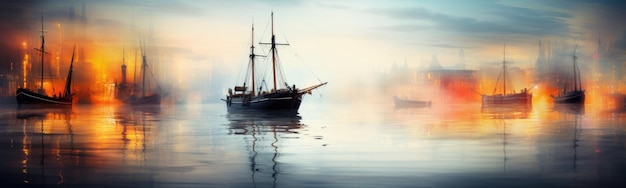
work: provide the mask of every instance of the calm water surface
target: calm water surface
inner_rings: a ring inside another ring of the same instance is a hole
[[[619,187],[626,184],[626,111],[592,107],[578,108],[537,105],[527,108],[483,108],[479,105],[458,104],[444,105],[433,104],[432,108],[414,108],[396,109],[391,105],[335,104],[304,102],[299,115],[242,114],[228,113],[223,104],[186,105],[130,108],[122,105],[76,106],[69,110],[19,110],[13,106],[2,106],[0,115],[0,185],[12,187],[593,187]]]

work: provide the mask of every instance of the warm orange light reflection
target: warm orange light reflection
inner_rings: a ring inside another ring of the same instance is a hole
[[[93,148],[89,151],[108,151],[115,148],[122,149],[117,152],[90,153],[107,159],[107,161],[91,161],[97,166],[103,166],[110,165],[108,161],[119,161],[126,160],[131,161],[143,159],[145,146],[146,126],[151,126],[151,124],[143,121],[140,111],[132,111],[116,112],[117,107],[113,106],[103,106],[99,108],[95,107],[79,112],[72,112],[72,110],[66,109],[47,113],[40,118],[33,118],[25,120],[27,127],[31,130],[23,130],[26,133],[42,133],[43,145],[59,158],[68,153],[77,154],[87,151],[78,150],[73,147],[74,144],[85,144],[79,148]],[[22,141],[24,142],[22,150],[25,156],[24,166],[27,166],[28,160],[28,156],[32,152],[30,147],[32,140],[32,135],[25,134]],[[72,143],[77,136],[80,137],[80,143]],[[77,122],[73,119],[80,119],[86,117],[100,117],[96,118],[83,119]],[[72,155],[78,159],[80,155]],[[73,151],[64,151],[69,149]]]

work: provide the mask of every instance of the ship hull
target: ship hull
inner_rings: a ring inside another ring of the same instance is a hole
[[[48,107],[67,107],[72,105],[72,99],[70,98],[57,98],[44,95],[36,93],[27,89],[21,88],[16,91],[16,97],[18,106],[19,105],[32,105]]]
[[[423,101],[409,100],[401,99],[397,97],[394,96],[394,103],[396,108],[413,108],[426,107],[430,107],[431,105],[431,101]]]
[[[562,95],[556,96],[552,96],[554,103],[565,104],[580,103],[584,103],[585,98],[585,94],[584,91],[571,91]]]
[[[272,94],[257,96],[245,95],[228,97],[226,100],[227,109],[230,111],[252,110],[275,111],[292,111],[297,112],[299,108],[302,101],[302,95],[298,94],[290,93],[276,93]]]
[[[158,94],[153,94],[155,95],[151,95],[143,97],[135,98],[136,97],[131,97],[128,101],[129,104],[136,105],[160,105],[161,103],[161,96]]]
[[[482,104],[485,105],[491,105],[512,104],[531,104],[532,102],[532,94],[528,93],[514,93],[516,94],[498,95],[483,95],[482,98]]]

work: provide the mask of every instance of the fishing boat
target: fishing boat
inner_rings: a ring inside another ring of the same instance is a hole
[[[44,55],[47,53],[44,51],[43,16],[42,17],[42,26],[41,45],[40,49],[35,49],[40,52],[41,56],[41,76],[40,87],[37,91],[33,91],[29,89],[25,88],[18,88],[16,92],[16,99],[19,106],[26,105],[42,107],[71,107],[72,103],[73,95],[71,91],[72,71],[74,59],[75,46],[72,55],[72,59],[70,63],[69,71],[66,79],[66,83],[62,94],[50,96],[45,93],[43,88],[44,82]]]
[[[583,104],[585,99],[585,92],[582,88],[580,73],[580,70],[576,63],[577,57],[575,54],[578,44],[578,42],[575,47],[572,55],[573,61],[573,76],[568,82],[563,84],[563,88],[556,96],[552,95],[551,96],[555,104],[556,103],[574,103]]]
[[[328,83],[326,82],[318,84],[302,89],[295,86],[297,85],[289,85],[285,80],[280,85],[285,86],[282,88],[278,88],[279,84],[277,84],[277,71],[283,72],[282,70],[278,70],[279,64],[278,66],[276,46],[279,45],[289,45],[276,43],[274,32],[273,11],[271,17],[271,25],[272,29],[271,34],[271,43],[261,43],[259,44],[270,45],[270,49],[272,64],[273,87],[270,91],[263,90],[263,87],[256,88],[255,61],[256,57],[262,55],[256,55],[254,52],[254,26],[252,26],[252,42],[249,58],[248,72],[251,73],[251,80],[244,81],[243,85],[229,89],[226,99],[222,99],[226,103],[228,111],[236,110],[240,110],[285,111],[290,111],[297,112],[301,104],[304,94],[311,93],[311,91]],[[247,81],[251,81],[251,87],[249,88],[246,83]]]
[[[502,84],[502,93],[496,93],[498,90],[498,84],[500,80],[500,75],[496,82],[496,87],[495,87],[492,95],[482,94],[482,102],[483,106],[490,105],[496,105],[517,104],[521,104],[530,105],[532,102],[532,95],[528,89],[524,88],[520,92],[516,92],[512,86],[508,88],[512,90],[507,92],[507,71],[505,55],[505,49],[504,52],[504,57],[502,63],[502,70],[501,74],[503,79]]]
[[[394,96],[394,101],[396,109],[397,108],[413,108],[426,107],[430,107],[431,105],[431,101],[412,100],[408,99],[403,99],[396,96]]]
[[[127,101],[128,104],[135,105],[160,105],[161,101],[161,95],[160,88],[158,84],[156,84],[156,90],[151,92],[150,91],[146,91],[147,88],[146,83],[146,76],[148,73],[148,66],[147,59],[145,51],[145,46],[141,47],[142,62],[141,71],[142,81],[142,85],[141,89],[140,96],[137,96],[138,91],[133,92],[136,94],[131,95],[129,99]]]

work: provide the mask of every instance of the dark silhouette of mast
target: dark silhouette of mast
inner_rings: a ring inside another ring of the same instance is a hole
[[[504,84],[504,88],[502,92],[502,95],[506,95],[506,43],[504,46],[504,51],[502,53],[502,71],[504,75],[504,82],[501,82]]]
[[[41,29],[42,27],[41,34],[41,45],[40,49],[37,50],[40,51],[41,55],[41,76],[40,87],[38,92],[39,94],[43,94],[44,74],[44,52],[45,54],[44,47],[44,39],[43,14],[41,16]]]
[[[276,64],[275,60],[276,60],[275,56],[276,52],[276,47],[274,31],[273,15],[273,11],[271,14],[271,25],[272,29],[271,46],[272,57],[273,75],[273,87],[275,92],[277,90],[276,85]]]
[[[502,95],[506,95],[506,70],[507,72],[506,65],[506,54],[505,56],[506,50],[506,45],[504,45],[503,55],[502,68],[503,84],[503,88]],[[499,82],[500,78],[501,75],[499,74],[497,79],[496,84],[494,88],[493,93],[495,95],[498,89]]]
[[[125,63],[125,50],[123,47],[123,56],[122,63],[123,63],[121,67],[122,73],[122,79],[121,83],[122,85],[126,85],[126,73],[127,65]]]
[[[254,24],[252,24],[251,45],[250,50],[251,48],[251,52],[249,56],[250,57],[252,81],[252,96],[255,96],[256,89],[255,82],[255,59],[257,56],[266,57],[263,55],[258,55],[254,53],[254,47],[255,49],[254,42]],[[244,84],[245,86],[245,83]]]
[[[573,85],[570,81],[567,85],[572,88],[574,88],[570,91],[579,91],[582,90],[581,82],[580,77],[580,71],[578,66],[577,65],[576,61],[578,57],[575,55],[576,49],[577,51],[578,42],[577,42],[573,52],[572,54],[573,64],[573,81],[574,79]],[[569,91],[566,87],[563,91],[568,92]]]
[[[254,66],[255,62],[254,45],[254,24],[252,24],[251,42],[251,51],[250,55],[252,80],[252,96],[255,96],[255,70]]]
[[[134,64],[134,66],[133,71],[134,69],[133,76],[133,84],[132,89],[133,95],[136,95],[136,69],[137,55],[137,51],[135,48]]]
[[[270,50],[272,54],[272,58],[273,76],[273,86],[275,92],[277,90],[276,77],[276,53],[277,55],[276,49],[276,45],[288,45],[287,43],[285,44],[277,44],[275,41],[274,28],[273,15],[273,11],[271,14],[271,26],[272,28],[271,33],[272,31],[271,43],[259,43],[262,44],[267,44],[271,45],[271,46]]]
[[[573,60],[574,68],[575,76],[574,74],[575,84],[575,90],[580,91],[578,90],[582,90],[581,82],[580,77],[580,71],[578,66],[577,65],[576,61],[578,57],[575,54],[578,44],[579,43],[577,43],[573,53]]]
[[[144,51],[145,49],[140,50],[142,51],[142,97],[145,97],[145,85],[146,69],[147,65],[145,51]]]

